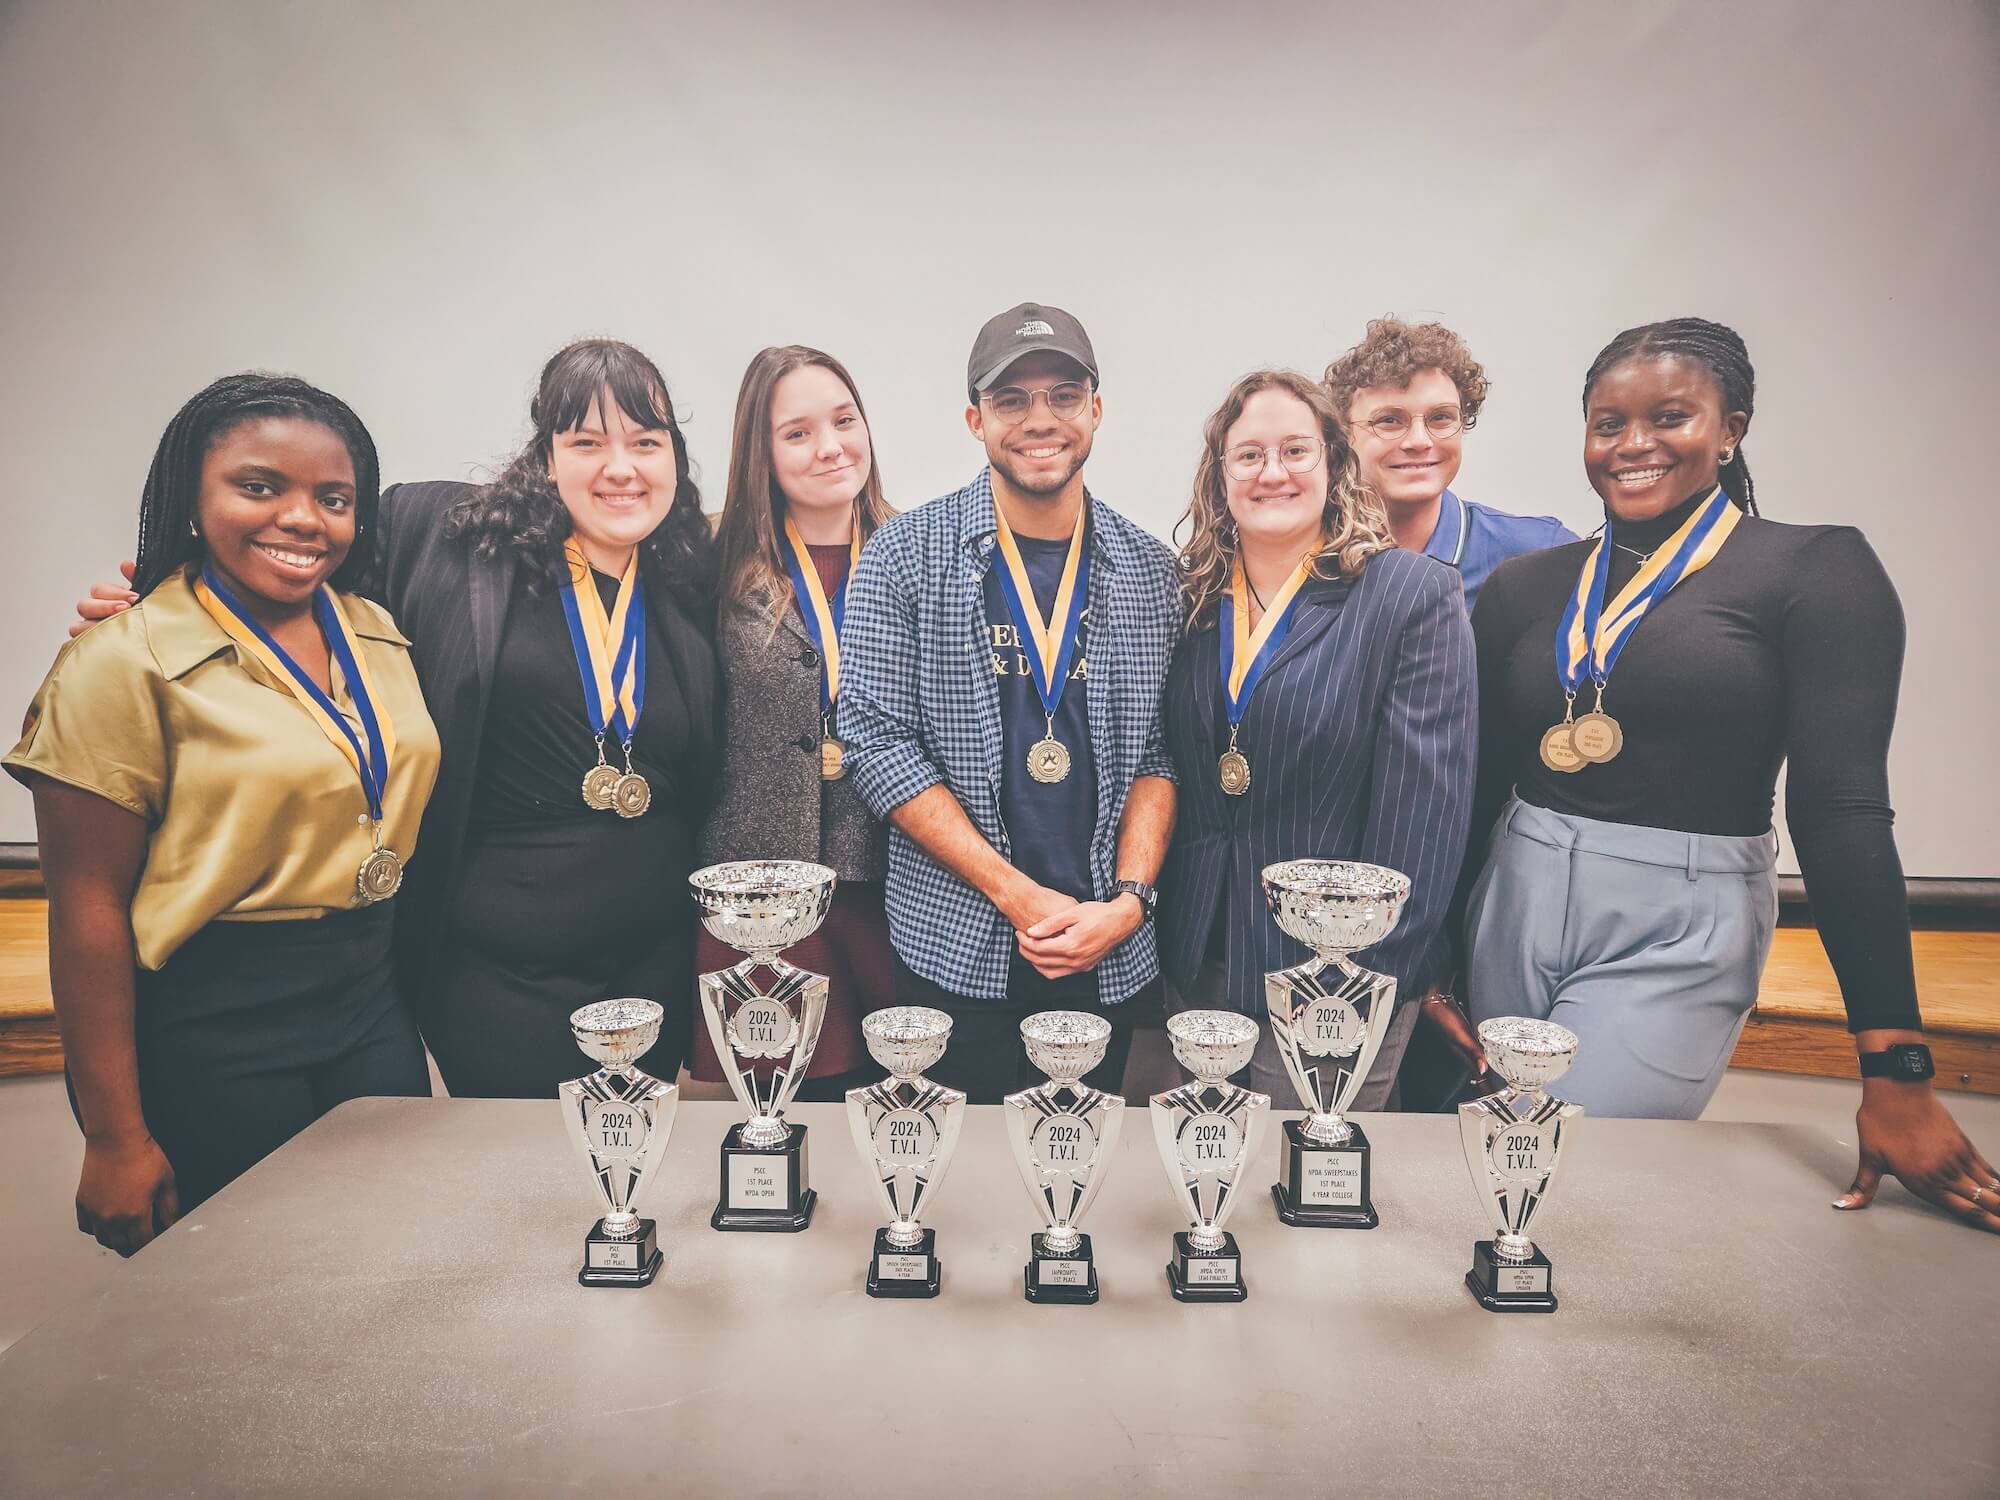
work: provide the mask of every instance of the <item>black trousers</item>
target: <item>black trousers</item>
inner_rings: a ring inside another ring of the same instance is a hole
[[[211,922],[187,941],[158,972],[137,972],[135,1037],[142,1107],[147,1127],[174,1168],[182,1211],[198,1204],[342,1101],[369,1095],[429,1096],[429,1076],[414,1020],[397,994],[391,971],[393,900],[311,921]]]
[[[898,1004],[931,1006],[953,1017],[952,1033],[943,1058],[925,1073],[932,1081],[965,1091],[971,1104],[998,1103],[1006,1094],[1042,1083],[1045,1078],[1028,1059],[1019,1031],[1021,1020],[1039,1011],[1062,1009],[1099,1013],[1113,1024],[1104,1061],[1084,1077],[1087,1084],[1120,1095],[1133,1027],[1123,1016],[1159,1012],[1161,980],[1156,978],[1121,1004],[1102,1005],[1095,972],[1049,980],[1016,954],[1010,966],[1008,998],[999,1001],[958,996],[915,972],[897,954],[895,967]]]

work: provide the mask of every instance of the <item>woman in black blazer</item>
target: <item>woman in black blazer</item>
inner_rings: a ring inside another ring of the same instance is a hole
[[[1393,935],[1357,960],[1397,979],[1400,1005],[1356,1106],[1386,1105],[1419,998],[1451,968],[1442,926],[1468,830],[1477,730],[1473,649],[1457,576],[1447,565],[1394,547],[1379,500],[1359,482],[1340,420],[1321,386],[1292,371],[1263,371],[1242,378],[1206,425],[1181,559],[1190,619],[1167,680],[1162,719],[1179,780],[1179,816],[1162,878],[1159,944],[1178,1008],[1224,1008],[1264,1018],[1264,975],[1309,957],[1268,915],[1259,880],[1265,865],[1293,858],[1357,859],[1410,875],[1414,889]],[[1221,622],[1244,610],[1254,665],[1236,696],[1237,723],[1222,678]],[[1274,1041],[1267,1028],[1248,1071],[1253,1088],[1290,1098]],[[1256,650],[1268,614],[1270,644],[1260,660]]]

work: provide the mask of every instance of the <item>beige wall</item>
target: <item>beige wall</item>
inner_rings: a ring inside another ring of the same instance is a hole
[[[52,655],[76,590],[129,550],[139,483],[164,420],[204,380],[247,364],[290,368],[345,395],[374,427],[390,479],[467,475],[517,441],[539,359],[572,334],[611,331],[654,352],[675,384],[711,495],[723,472],[735,380],[762,343],[804,340],[840,353],[864,387],[891,496],[907,506],[965,480],[979,458],[959,419],[965,348],[983,316],[1032,295],[1082,315],[1100,348],[1107,402],[1092,487],[1164,534],[1180,512],[1201,419],[1236,373],[1268,361],[1317,369],[1380,311],[1444,317],[1468,335],[1496,381],[1458,488],[1469,496],[1591,525],[1596,505],[1580,475],[1578,385],[1592,353],[1621,325],[1688,312],[1743,330],[1762,378],[1749,455],[1773,517],[1864,524],[1904,594],[1911,648],[1892,769],[1904,859],[1914,875],[2000,876],[2000,790],[1993,785],[1996,508],[1984,459],[1996,328],[1996,13],[1992,5],[1523,3],[1411,6],[1114,3],[907,5],[92,4],[46,0],[0,8],[1,487],[0,704],[24,704]],[[33,837],[28,799],[0,786],[0,841]]]

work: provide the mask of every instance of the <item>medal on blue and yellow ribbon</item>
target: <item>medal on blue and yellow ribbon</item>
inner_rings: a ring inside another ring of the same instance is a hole
[[[1037,692],[1046,713],[1045,737],[1031,746],[1026,764],[1032,778],[1047,785],[1061,782],[1071,770],[1070,750],[1055,736],[1053,724],[1076,653],[1081,618],[1088,601],[1089,563],[1085,541],[1087,501],[1081,504],[1048,620],[1044,621],[1035,597],[1031,579],[1005,515],[995,503],[998,548],[1002,564],[999,579],[1001,593],[1023,643]]]
[[[1552,770],[1566,773],[1614,759],[1623,748],[1624,736],[1618,722],[1603,710],[1605,686],[1621,651],[1647,613],[1679,583],[1712,562],[1743,516],[1719,486],[1665,543],[1648,555],[1616,598],[1605,604],[1615,520],[1607,520],[1604,532],[1588,557],[1556,627],[1556,671],[1566,699],[1564,719],[1544,733],[1540,748],[1542,762]],[[1595,706],[1581,717],[1574,714],[1575,699],[1586,676],[1595,688]]]
[[[651,804],[651,788],[632,763],[632,744],[645,694],[645,609],[636,549],[623,572],[611,614],[607,617],[582,546],[572,536],[564,545],[568,574],[560,590],[569,635],[582,682],[586,719],[596,742],[597,760],[582,779],[582,797],[592,810],[613,810],[626,819],[641,816]],[[625,767],[622,773],[605,761],[605,739],[615,733],[621,745]]]
[[[847,583],[861,552],[860,529],[855,525],[850,538],[848,571],[829,599],[805,542],[788,515],[783,526],[786,544],[785,559],[799,613],[821,659],[822,736],[820,742],[820,773],[823,780],[839,780],[845,775],[843,746],[833,732],[833,715],[840,688],[840,655],[839,632],[844,620],[844,602]]]
[[[347,684],[360,731],[342,714],[333,700],[249,612],[212,570],[205,568],[192,587],[198,602],[236,644],[264,665],[296,698],[332,744],[354,767],[362,784],[373,833],[373,850],[362,862],[356,874],[356,904],[365,905],[389,898],[400,888],[404,867],[400,856],[383,844],[384,803],[395,746],[393,724],[376,709],[378,697],[355,635],[329,588],[323,585],[313,595],[311,609],[333,660]]]
[[[1248,791],[1251,780],[1250,760],[1238,747],[1238,730],[1253,693],[1288,634],[1300,590],[1309,576],[1317,548],[1302,560],[1267,606],[1254,631],[1249,628],[1249,593],[1247,576],[1240,556],[1233,565],[1231,587],[1219,605],[1220,669],[1230,741],[1217,764],[1222,792],[1237,797]]]

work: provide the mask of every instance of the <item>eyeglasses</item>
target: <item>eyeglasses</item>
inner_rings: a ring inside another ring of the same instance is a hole
[[[1393,409],[1376,413],[1363,424],[1372,435],[1386,442],[1398,441],[1410,431],[1414,420],[1409,413]],[[1444,440],[1460,432],[1464,425],[1461,411],[1455,407],[1439,407],[1424,415],[1421,420],[1428,435],[1435,440]]]
[[[1091,389],[1088,382],[1066,381],[1043,390],[1032,390],[1016,386],[1006,386],[981,394],[980,398],[1003,424],[1014,425],[1025,419],[1031,411],[1036,397],[1040,395],[1052,417],[1065,421],[1072,420],[1082,412],[1090,399]]]
[[[1295,437],[1271,447],[1245,443],[1229,448],[1222,455],[1225,472],[1232,479],[1243,482],[1254,479],[1264,470],[1269,454],[1276,453],[1283,468],[1291,474],[1307,473],[1317,467],[1326,447],[1322,439]]]

